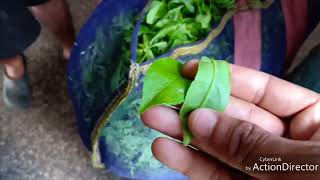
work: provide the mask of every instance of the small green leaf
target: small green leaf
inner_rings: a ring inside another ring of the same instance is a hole
[[[230,9],[234,8],[235,4],[235,0],[213,0],[217,5],[217,6],[225,8]],[[250,0],[249,3],[251,3],[251,1],[260,2],[262,1],[260,0]]]
[[[189,145],[192,139],[192,135],[189,129],[188,124],[188,117],[191,112],[196,109],[201,108],[209,108],[220,112],[224,111],[229,101],[230,93],[231,89],[230,80],[230,71],[229,64],[224,61],[217,61],[203,56],[199,64],[198,72],[193,82],[192,82],[188,91],[183,105],[180,111],[180,117],[182,121],[184,137],[183,141],[184,145]]]
[[[151,65],[146,74],[144,78],[143,95],[139,110],[141,114],[142,113],[152,106],[159,105],[163,105],[172,106],[180,104],[184,102],[185,95],[190,85],[191,81],[186,79],[182,77],[181,72],[183,65],[178,61],[174,59],[170,58],[163,58],[156,61]]]
[[[171,22],[174,22],[178,20],[178,19],[183,17],[183,15],[181,11],[183,9],[184,5],[183,5],[176,7],[172,9],[168,10],[167,14],[160,19],[159,21],[163,20],[164,19],[168,19],[170,23]]]
[[[139,33],[139,37],[140,35],[149,34],[154,34],[154,30],[153,32],[152,29],[150,27],[143,25],[141,25]]]
[[[210,26],[211,19],[211,15],[210,12],[207,12],[207,14],[199,14],[196,18],[196,22],[198,22],[202,25],[200,26],[205,29],[205,28],[209,28]]]
[[[190,13],[194,13],[195,11],[195,9],[191,2],[192,1],[184,1],[186,7]]]
[[[167,13],[166,6],[166,4],[163,0],[162,2],[158,1],[153,1],[151,5],[150,9],[146,17],[146,20],[147,24],[154,24],[156,21]]]
[[[175,7],[176,4],[182,5],[181,4],[185,6],[185,7],[188,11],[190,13],[194,13],[195,9],[192,3],[192,0],[170,0],[168,4],[169,8],[171,7]]]
[[[176,31],[176,30],[178,27],[178,25],[174,24],[170,25],[168,25],[157,33],[151,40],[150,43],[152,44],[158,41],[158,39],[160,39],[167,36],[169,34],[175,31]]]
[[[162,41],[157,43],[156,43],[152,45],[152,48],[156,47],[157,48],[160,50],[164,50],[168,47],[168,43],[164,41]]]
[[[167,19],[162,19],[158,21],[155,25],[156,28],[161,28],[168,24],[170,21]]]

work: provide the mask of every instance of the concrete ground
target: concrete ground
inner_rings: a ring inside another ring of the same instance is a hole
[[[103,180],[107,180],[120,179],[106,173],[104,170],[98,170],[91,168],[90,159],[86,150],[80,141],[75,124],[75,119],[71,105],[66,90],[65,74],[66,64],[61,58],[61,52],[58,44],[50,33],[44,28],[40,36],[33,46],[28,49],[26,54],[29,59],[28,63],[31,81],[34,89],[34,100],[32,108],[26,111],[16,111],[10,110],[4,107],[2,99],[0,101],[0,180]],[[85,21],[94,7],[94,0],[68,0],[69,2],[77,31]],[[2,83],[0,83],[0,89],[2,89]]]

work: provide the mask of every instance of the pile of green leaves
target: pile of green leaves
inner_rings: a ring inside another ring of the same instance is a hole
[[[181,73],[183,66],[179,61],[171,58],[163,58],[156,61],[149,68],[144,79],[143,95],[139,110],[142,113],[152,106],[159,105],[174,106],[183,104],[180,110],[180,116],[182,123],[184,136],[183,143],[188,146],[192,139],[192,135],[189,130],[187,121],[190,113],[197,108],[210,108],[222,112],[228,104],[230,93],[230,71],[229,64],[224,61],[217,61],[204,56],[200,61],[197,74],[194,80],[192,81],[183,77]]]
[[[235,4],[235,0],[154,0],[151,5],[141,26],[139,34],[138,53],[138,64],[154,58],[165,53],[172,48],[185,44],[194,42],[207,36],[213,25],[221,20],[223,15],[229,10],[233,8]]]

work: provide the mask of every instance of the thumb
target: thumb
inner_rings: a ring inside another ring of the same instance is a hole
[[[292,160],[300,154],[300,157],[310,155],[315,155],[315,158],[308,158],[318,165],[319,163],[320,147],[319,143],[313,142],[294,141],[277,136],[271,134],[259,127],[246,121],[242,121],[220,114],[208,109],[199,109],[190,114],[189,121],[189,126],[191,131],[195,137],[194,144],[196,144],[199,149],[230,166],[260,179],[273,179],[276,175],[278,179],[280,174],[274,175],[274,171],[266,172],[268,171],[261,172],[257,171],[253,172],[248,170],[246,167],[251,166],[253,162],[261,163],[261,157],[287,157]],[[284,170],[280,175],[287,178],[293,174],[297,175],[289,171],[287,174]],[[312,175],[320,175],[314,173]],[[312,163],[309,160],[308,163]],[[300,174],[304,176],[306,174]]]

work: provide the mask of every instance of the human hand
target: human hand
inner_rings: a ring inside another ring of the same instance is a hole
[[[155,157],[163,163],[174,169],[187,175],[192,179],[246,179],[250,177],[262,179],[274,179],[275,174],[265,173],[267,174],[250,173],[244,169],[245,165],[256,157],[256,155],[264,155],[276,154],[280,155],[297,154],[320,154],[320,143],[316,142],[320,139],[320,132],[319,128],[320,120],[320,111],[319,94],[295,85],[264,73],[232,65],[231,68],[232,89],[230,101],[228,106],[223,114],[206,109],[200,109],[193,112],[189,118],[189,127],[195,137],[192,143],[199,151],[184,146],[172,140],[161,138],[157,139],[153,144],[152,149]],[[178,112],[172,109],[161,106],[157,106],[150,109],[142,115],[142,119],[146,125],[161,132],[177,139],[181,139],[182,133]],[[192,79],[195,75],[197,70],[197,61],[190,61],[185,67],[183,73],[187,77]],[[283,173],[275,177],[284,179],[291,178],[293,174]],[[300,178],[307,174],[294,174],[294,178]],[[309,174],[310,177],[317,178],[317,174]],[[285,133],[290,139],[282,137]]]

